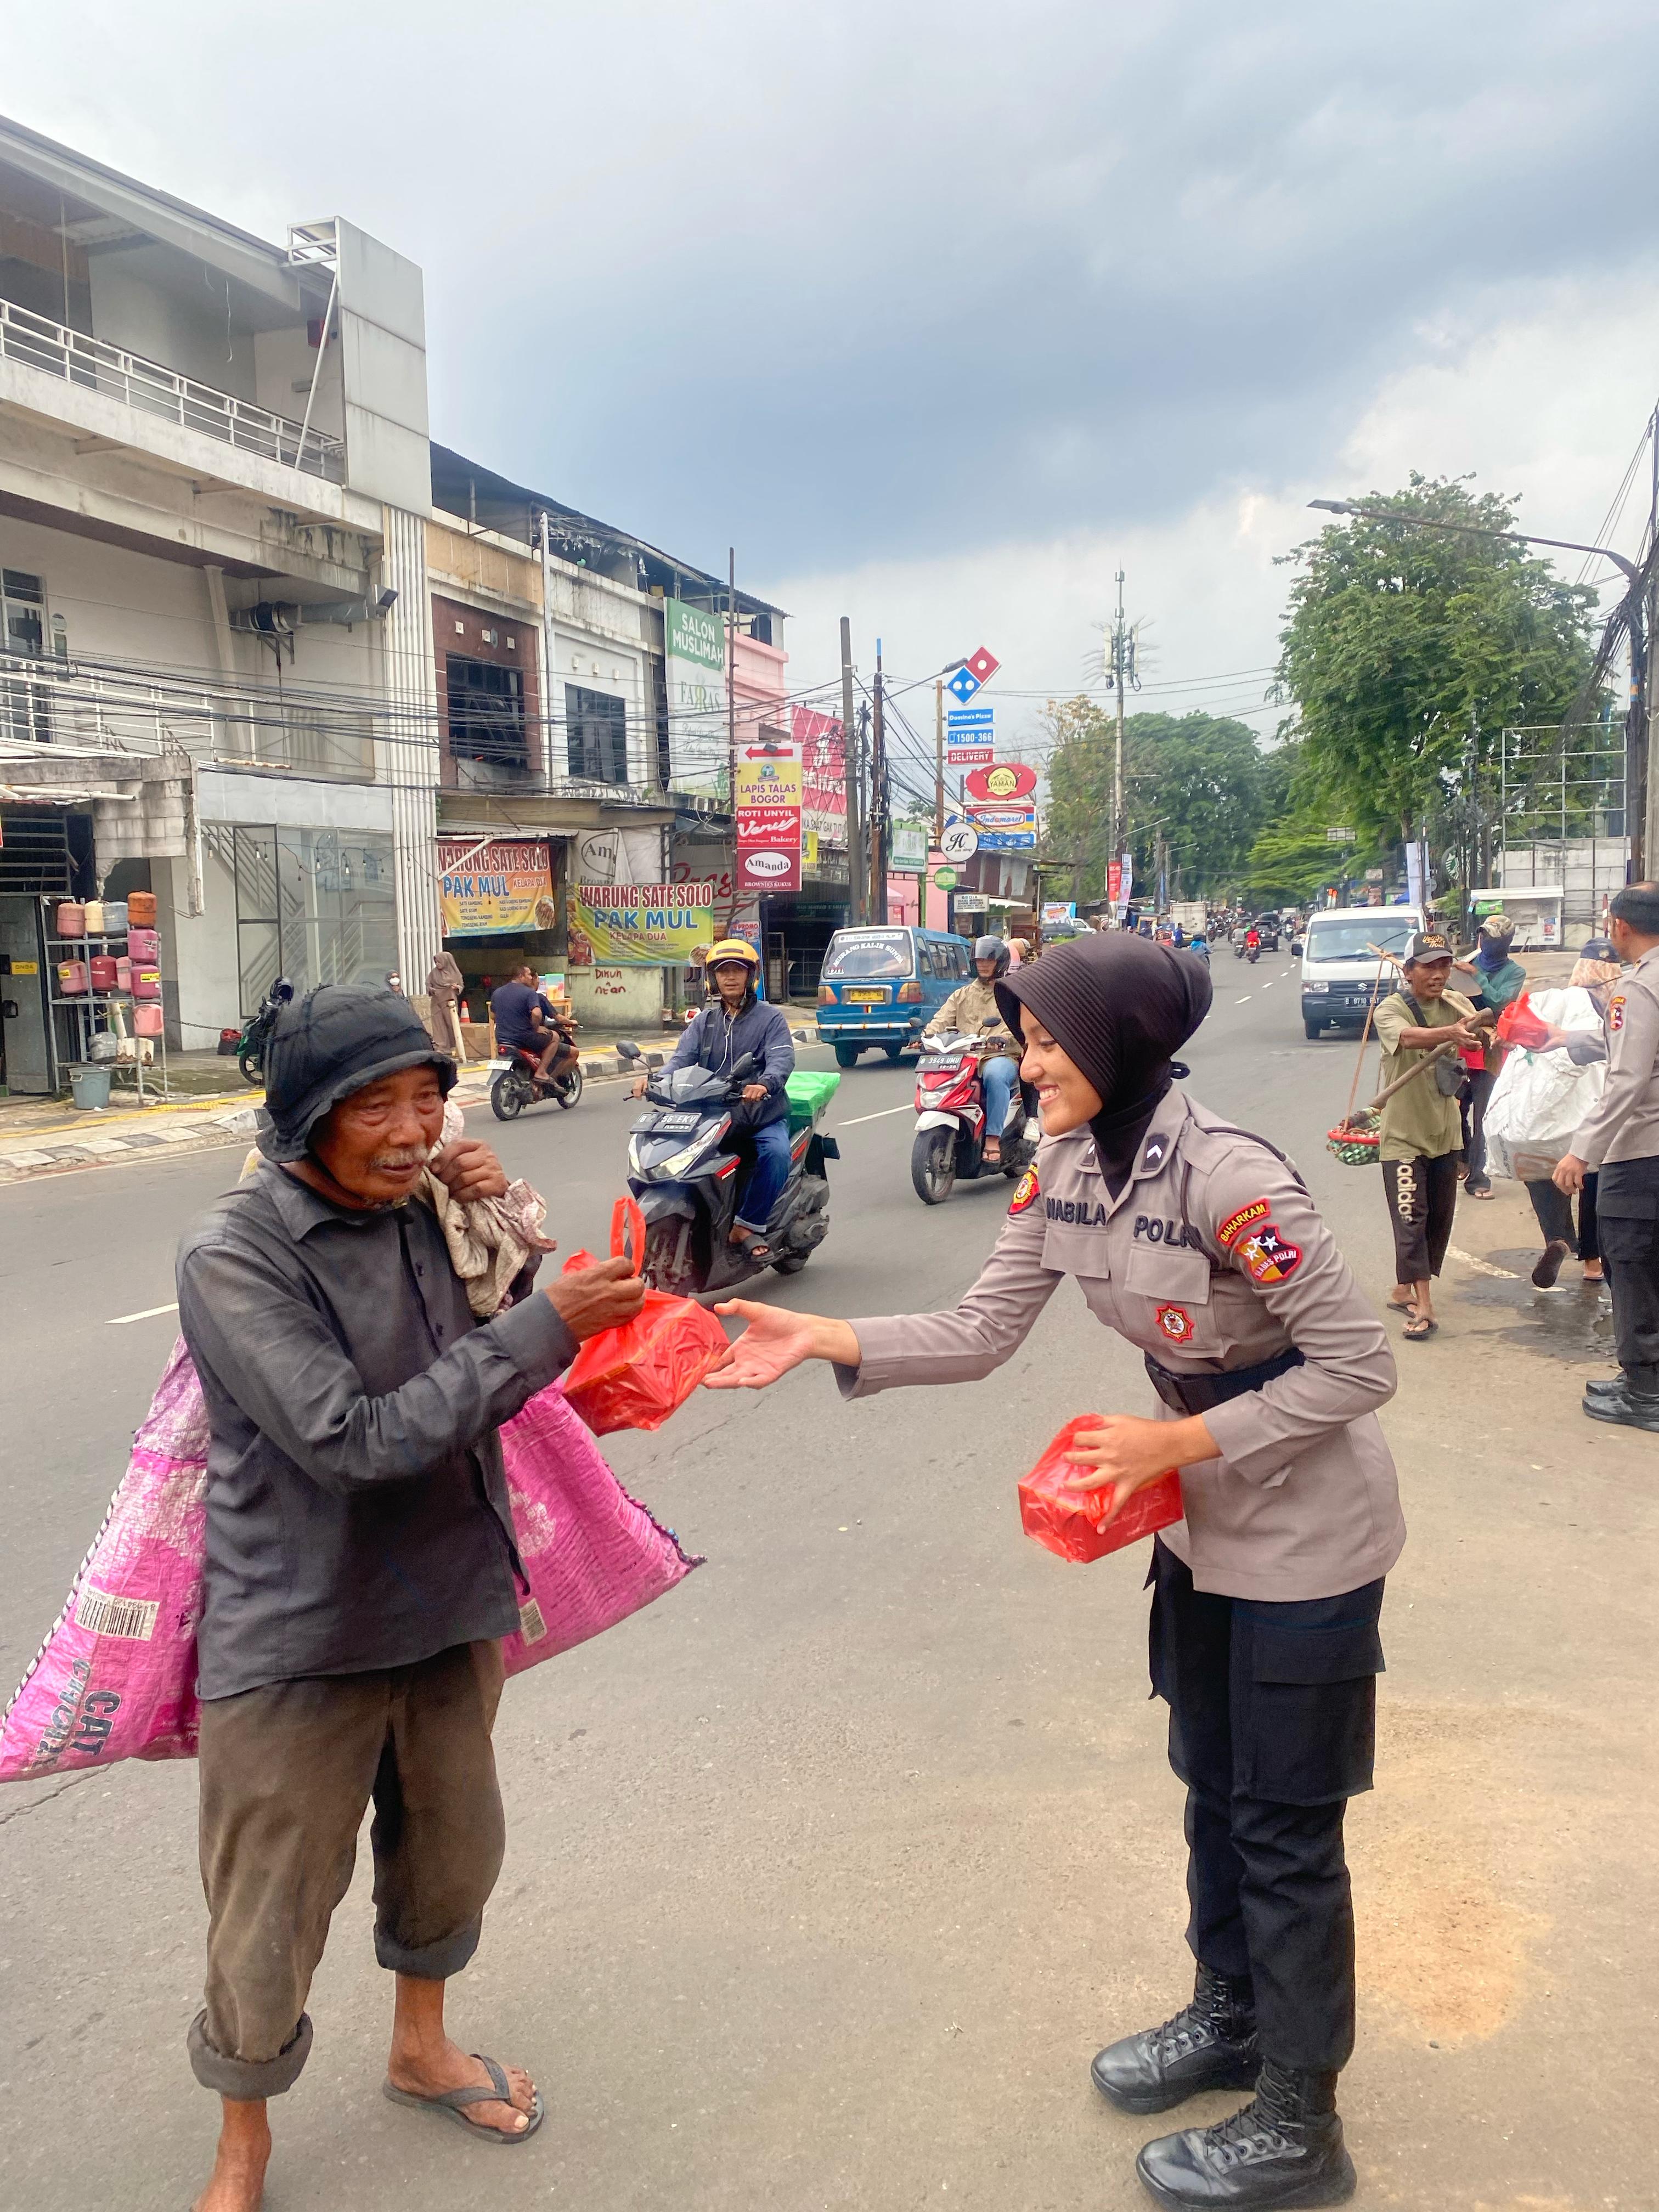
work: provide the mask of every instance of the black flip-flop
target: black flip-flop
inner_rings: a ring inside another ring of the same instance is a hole
[[[1405,1341],[1424,1342],[1438,1331],[1437,1321],[1414,1314],[1402,1333]]]
[[[494,2100],[513,2106],[511,2089],[505,2071],[495,2060],[483,2054],[472,2053],[489,2070],[492,2086],[464,2087],[428,2097],[398,2089],[389,2078],[383,2083],[383,2094],[389,2101],[432,2112],[464,2129],[476,2141],[509,2147],[526,2142],[538,2129],[545,2114],[540,2090],[532,2090],[532,2104],[525,2129],[514,2132],[472,2122],[465,2117],[466,2107]]]
[[[1407,1300],[1403,1301],[1390,1297],[1385,1300],[1386,1310],[1410,1316],[1415,1313],[1414,1301]]]

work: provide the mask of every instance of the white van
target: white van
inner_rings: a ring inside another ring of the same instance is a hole
[[[1305,1035],[1310,1041],[1317,1040],[1328,1026],[1359,1029],[1375,995],[1379,999],[1398,982],[1398,969],[1367,950],[1372,945],[1403,961],[1413,935],[1425,927],[1420,909],[1401,905],[1316,910],[1309,918],[1301,963],[1301,1001]]]

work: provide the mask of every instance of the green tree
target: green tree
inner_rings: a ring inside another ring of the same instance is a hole
[[[1287,557],[1301,570],[1291,586],[1278,675],[1296,708],[1304,775],[1365,837],[1411,840],[1465,792],[1509,726],[1557,721],[1568,712],[1589,670],[1595,600],[1590,590],[1566,584],[1523,546],[1460,531],[1409,526],[1413,516],[1488,532],[1514,528],[1514,502],[1492,494],[1474,495],[1464,479],[1427,478],[1413,471],[1405,491],[1370,495],[1364,503],[1401,520],[1356,517],[1329,526]]]
[[[1259,750],[1255,733],[1243,722],[1196,712],[1179,717],[1147,712],[1126,718],[1125,774],[1127,836],[1139,883],[1150,880],[1160,831],[1167,846],[1171,875],[1184,893],[1194,896],[1241,880],[1257,826],[1267,817],[1275,787],[1285,784],[1286,766]],[[1102,896],[1110,853],[1115,728],[1114,715],[1092,701],[1081,697],[1049,705],[1045,719],[1050,743],[1046,857],[1079,861],[1079,891],[1087,897]]]

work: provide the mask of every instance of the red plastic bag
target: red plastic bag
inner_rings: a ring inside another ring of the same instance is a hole
[[[596,1435],[623,1429],[654,1430],[663,1425],[699,1385],[726,1346],[726,1334],[714,1315],[690,1300],[647,1287],[642,1310],[631,1321],[586,1340],[562,1380],[563,1395]],[[638,1273],[645,1243],[645,1224],[636,1200],[624,1196],[612,1208],[611,1256],[629,1258]],[[562,1271],[568,1274],[595,1264],[592,1255],[582,1250],[568,1258]]]
[[[1109,1481],[1097,1492],[1066,1491],[1060,1486],[1080,1471],[1066,1456],[1080,1432],[1100,1427],[1102,1416],[1086,1413],[1068,1422],[1045,1449],[1036,1467],[1018,1485],[1022,1527],[1029,1536],[1062,1559],[1083,1564],[1126,1547],[1181,1519],[1184,1511],[1178,1470],[1172,1469],[1134,1493],[1116,1518],[1103,1528],[1100,1518],[1112,1502]]]
[[[1526,1050],[1539,1050],[1548,1042],[1550,1028],[1532,1009],[1528,993],[1523,991],[1498,1014],[1495,1027],[1495,1035],[1502,1042]]]

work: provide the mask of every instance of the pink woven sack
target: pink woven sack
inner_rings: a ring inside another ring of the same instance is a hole
[[[24,1780],[135,1757],[156,1759],[195,1756],[198,1737],[195,1640],[202,1600],[208,1417],[196,1370],[180,1338],[176,1343],[103,1522],[75,1578],[63,1610],[0,1720],[0,1780]]]
[[[520,1609],[521,1631],[502,1643],[506,1671],[510,1676],[588,1639],[654,1601],[702,1561],[683,1552],[675,1538],[622,1488],[588,1428],[555,1383],[534,1395],[501,1431],[514,1524],[530,1594]]]
[[[137,1437],[129,1466],[58,1618],[0,1720],[0,1781],[22,1780],[131,1759],[192,1758],[198,1735],[195,1635],[202,1608],[208,1428],[205,1406],[194,1365],[179,1338]],[[651,1602],[700,1564],[621,1488],[594,1439],[555,1384],[536,1395],[501,1431],[511,1505],[530,1595],[520,1607],[520,1631],[503,1641],[507,1672],[515,1674],[585,1641]]]

